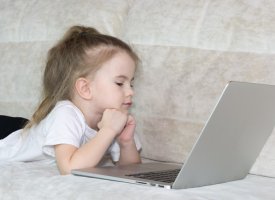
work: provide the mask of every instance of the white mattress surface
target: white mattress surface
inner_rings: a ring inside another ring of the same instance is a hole
[[[1,171],[0,176],[0,200],[15,199],[26,199],[30,200],[35,199],[82,199],[111,199],[115,200],[132,199],[156,199],[160,200],[165,199],[181,199],[192,200],[197,199],[226,200],[240,200],[247,199],[252,200],[256,199],[275,200],[275,195],[274,191],[275,185],[275,178],[271,178],[253,175],[249,175],[243,180],[231,182],[215,185],[197,188],[181,190],[170,190],[139,185],[96,179],[75,176],[71,175],[61,176],[58,171],[55,165],[50,166],[37,162],[31,163],[0,163],[0,167]]]

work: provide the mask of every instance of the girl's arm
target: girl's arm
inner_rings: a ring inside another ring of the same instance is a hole
[[[103,114],[102,121],[101,119],[99,130],[95,137],[85,144],[78,148],[72,145],[66,144],[60,144],[55,146],[55,152],[57,164],[61,174],[69,174],[72,169],[84,168],[89,167],[93,167],[97,165],[100,161],[116,136],[121,133],[126,123],[128,118],[126,114],[118,110],[114,109],[106,109]]]
[[[60,144],[55,146],[55,151],[56,159],[59,170],[61,174],[69,174],[72,169],[76,169],[96,166],[100,161],[104,155],[106,151],[112,142],[115,136],[114,130],[102,128],[95,137],[85,144],[78,148],[72,145],[66,144]]]
[[[141,163],[141,159],[138,150],[137,150],[135,142],[134,141],[126,145],[120,145],[120,158],[118,162],[118,165],[123,165],[137,163]]]
[[[117,139],[120,146],[120,158],[118,162],[119,165],[131,164],[136,163],[141,163],[141,159],[138,150],[137,150],[134,138],[134,132],[136,124],[135,123],[135,119],[130,115],[129,114],[127,122],[125,127],[121,133],[118,137],[118,139]]]

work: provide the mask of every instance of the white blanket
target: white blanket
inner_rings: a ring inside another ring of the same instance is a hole
[[[37,163],[4,163],[0,164],[1,173],[0,174],[0,200],[21,199],[26,199],[30,200],[35,199],[56,199],[60,200],[77,199],[81,200],[86,199],[110,199],[115,200],[132,199],[155,199],[159,200],[166,199],[184,199],[189,200],[200,199],[223,200],[241,200],[246,199],[253,200],[257,199],[266,200],[275,200],[275,195],[274,191],[275,185],[275,178],[271,178],[253,175],[249,175],[243,180],[210,186],[190,189],[178,190],[169,190],[161,188],[157,188],[140,185],[130,184],[90,178],[80,177],[71,175],[61,176],[55,166],[46,166],[41,163],[35,162]]]

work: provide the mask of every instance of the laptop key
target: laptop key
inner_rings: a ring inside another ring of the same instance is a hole
[[[144,179],[150,180],[163,182],[167,183],[171,183],[174,182],[180,170],[181,169],[175,169],[173,170],[169,170],[153,172],[147,172],[143,173],[131,174],[125,175],[127,176],[139,178]]]

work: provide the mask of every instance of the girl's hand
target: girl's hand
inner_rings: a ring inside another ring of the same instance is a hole
[[[136,123],[134,117],[130,115],[128,115],[128,118],[125,126],[121,133],[118,137],[117,140],[120,145],[124,146],[128,144],[132,144],[134,141],[134,132],[136,125]]]
[[[101,129],[107,129],[111,130],[117,135],[119,135],[123,130],[128,120],[127,118],[127,114],[126,114],[119,110],[115,109],[106,109],[103,114],[101,121],[98,124],[98,128]]]

